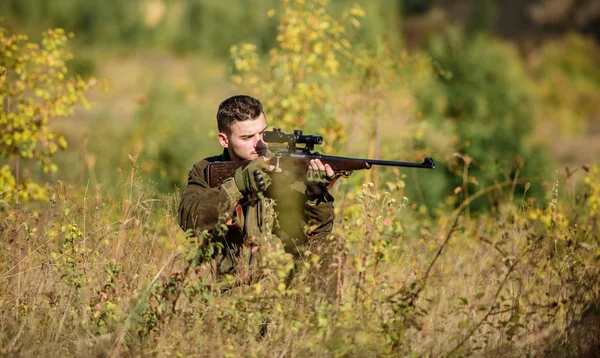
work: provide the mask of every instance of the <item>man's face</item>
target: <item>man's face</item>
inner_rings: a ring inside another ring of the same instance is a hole
[[[266,120],[265,116],[261,112],[260,116],[253,120],[248,120],[236,122],[231,126],[229,134],[219,133],[218,138],[220,143],[223,147],[228,149],[231,159],[235,161],[238,160],[242,161],[255,159],[265,154],[267,146],[262,139],[263,132],[267,130]]]

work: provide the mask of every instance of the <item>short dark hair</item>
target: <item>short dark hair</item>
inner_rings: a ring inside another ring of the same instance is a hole
[[[253,120],[259,117],[262,112],[264,114],[262,105],[258,99],[247,95],[237,95],[226,99],[220,104],[216,115],[219,132],[230,133],[231,126],[237,121]]]

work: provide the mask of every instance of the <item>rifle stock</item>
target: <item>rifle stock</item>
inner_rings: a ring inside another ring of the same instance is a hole
[[[245,167],[250,161],[217,161],[215,162],[210,162],[206,168],[206,172],[207,182],[210,187],[214,188],[220,186],[223,182],[229,178],[233,177],[236,169],[240,167]]]

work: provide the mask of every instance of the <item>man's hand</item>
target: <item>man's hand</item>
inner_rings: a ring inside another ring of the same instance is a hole
[[[249,194],[253,192],[264,192],[271,184],[271,179],[267,172],[272,170],[273,166],[267,163],[264,157],[260,157],[251,161],[246,167],[236,169],[234,176],[235,183],[242,194]]]
[[[319,195],[325,192],[328,186],[334,178],[335,173],[329,164],[324,164],[318,159],[312,159],[309,163],[309,167],[306,173],[306,177],[305,181],[307,188],[307,195]]]

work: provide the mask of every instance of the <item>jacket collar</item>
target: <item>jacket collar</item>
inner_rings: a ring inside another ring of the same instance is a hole
[[[231,158],[227,149],[228,148],[224,148],[223,151],[222,158],[223,156],[223,161],[231,161]]]

